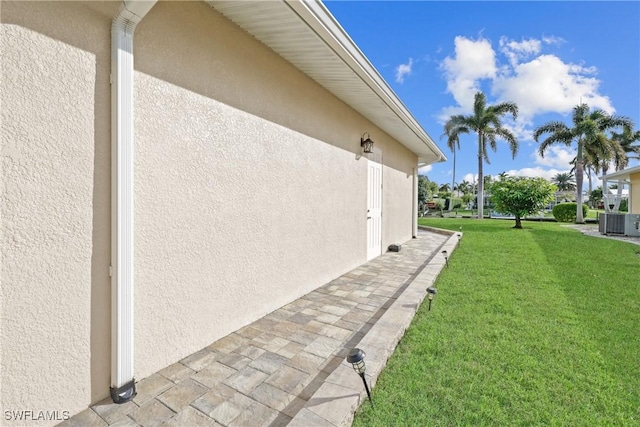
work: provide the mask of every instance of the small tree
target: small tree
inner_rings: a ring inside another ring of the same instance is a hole
[[[431,182],[426,176],[420,175],[418,177],[418,203],[419,209],[425,205],[427,201],[433,197],[433,183],[437,189],[437,184]]]
[[[553,196],[556,190],[556,186],[541,178],[515,177],[507,177],[494,182],[491,187],[492,199],[495,206],[494,209],[498,212],[515,216],[515,224],[514,228],[522,229],[521,220],[524,216],[536,213],[542,209],[553,200]]]

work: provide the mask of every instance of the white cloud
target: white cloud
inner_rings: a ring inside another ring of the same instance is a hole
[[[576,156],[576,151],[570,148],[561,146],[551,146],[546,150],[544,158],[540,156],[537,149],[532,153],[532,157],[535,158],[535,164],[542,166],[561,170],[563,172],[568,172],[572,167],[571,162]]]
[[[499,40],[499,44],[501,51],[507,58],[512,67],[514,67],[522,60],[530,57],[533,55],[538,54],[541,50],[541,41],[534,39],[522,40],[521,42],[517,42],[504,37]]]
[[[545,169],[541,167],[534,167],[532,168],[524,168],[517,170],[509,170],[505,172],[510,176],[536,177],[541,177],[551,181],[552,177],[559,173],[566,172],[566,171],[554,169]]]
[[[556,45],[558,46],[563,44],[567,41],[561,37],[553,36],[543,36],[542,38],[542,42],[549,45]]]
[[[517,103],[519,110],[520,120],[526,123],[532,120],[534,115],[552,112],[564,114],[568,113],[581,101],[587,103],[592,108],[600,108],[611,114],[615,111],[608,97],[598,94],[599,80],[592,76],[595,68],[565,63],[559,58],[553,55],[541,55],[530,61],[518,64],[513,69],[513,74],[500,76],[493,81],[492,92],[502,100],[507,100]]]
[[[494,79],[497,73],[495,52],[491,46],[490,41],[482,38],[478,40],[474,40],[461,36],[457,36],[454,41],[455,49],[455,57],[446,57],[441,64],[441,68],[444,72],[447,82],[447,91],[451,93],[458,104],[465,110],[471,112],[475,93],[479,90],[479,80],[484,79]]]
[[[550,113],[569,114],[575,106],[581,102],[586,103],[592,108],[599,108],[610,114],[616,112],[609,98],[599,93],[600,81],[597,77],[597,67],[581,64],[567,63],[557,56],[543,53],[543,47],[550,45],[559,45],[566,42],[563,38],[552,36],[543,36],[541,40],[532,38],[516,41],[503,37],[498,42],[499,51],[507,61],[501,65],[498,64],[496,53],[489,40],[482,38],[474,40],[459,35],[454,39],[455,53],[453,57],[446,57],[440,65],[447,83],[447,91],[451,93],[457,104],[443,108],[437,118],[442,124],[453,114],[471,114],[475,92],[479,90],[481,81],[488,80],[491,94],[500,102],[507,101],[516,103],[520,109],[517,122],[505,124],[521,140],[531,140],[531,129],[535,116]]]
[[[427,165],[420,168],[419,167],[418,174],[421,175],[425,175],[432,170],[433,166],[434,165]]]
[[[400,83],[404,83],[404,78],[406,75],[410,75],[412,71],[413,59],[414,58],[409,58],[409,60],[407,64],[401,64],[397,66],[396,71],[396,82]]]
[[[466,181],[473,184],[473,183],[477,181],[478,174],[468,173],[462,177],[462,181],[460,181],[458,182]]]

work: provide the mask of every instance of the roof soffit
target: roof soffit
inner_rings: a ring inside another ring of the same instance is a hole
[[[419,162],[427,164],[447,160],[429,135],[423,129],[324,6],[320,2],[302,1],[231,1],[205,0],[209,5],[263,43],[404,145],[419,157]]]

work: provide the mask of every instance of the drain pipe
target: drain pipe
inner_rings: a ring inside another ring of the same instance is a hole
[[[124,0],[112,23],[111,42],[111,121],[112,159],[111,268],[111,385],[110,392],[112,400],[116,403],[124,403],[134,398],[136,394],[133,372],[133,327],[133,266],[133,219],[134,215],[133,202],[133,158],[134,154],[133,109],[134,72],[133,63],[133,34],[136,26],[155,4],[157,0],[149,1]]]

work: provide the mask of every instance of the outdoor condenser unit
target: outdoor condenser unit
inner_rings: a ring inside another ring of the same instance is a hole
[[[605,234],[614,234],[625,235],[625,214],[613,213],[605,213]]]
[[[630,236],[636,236],[640,237],[640,232],[639,228],[640,220],[640,214],[625,214],[625,235]]]

